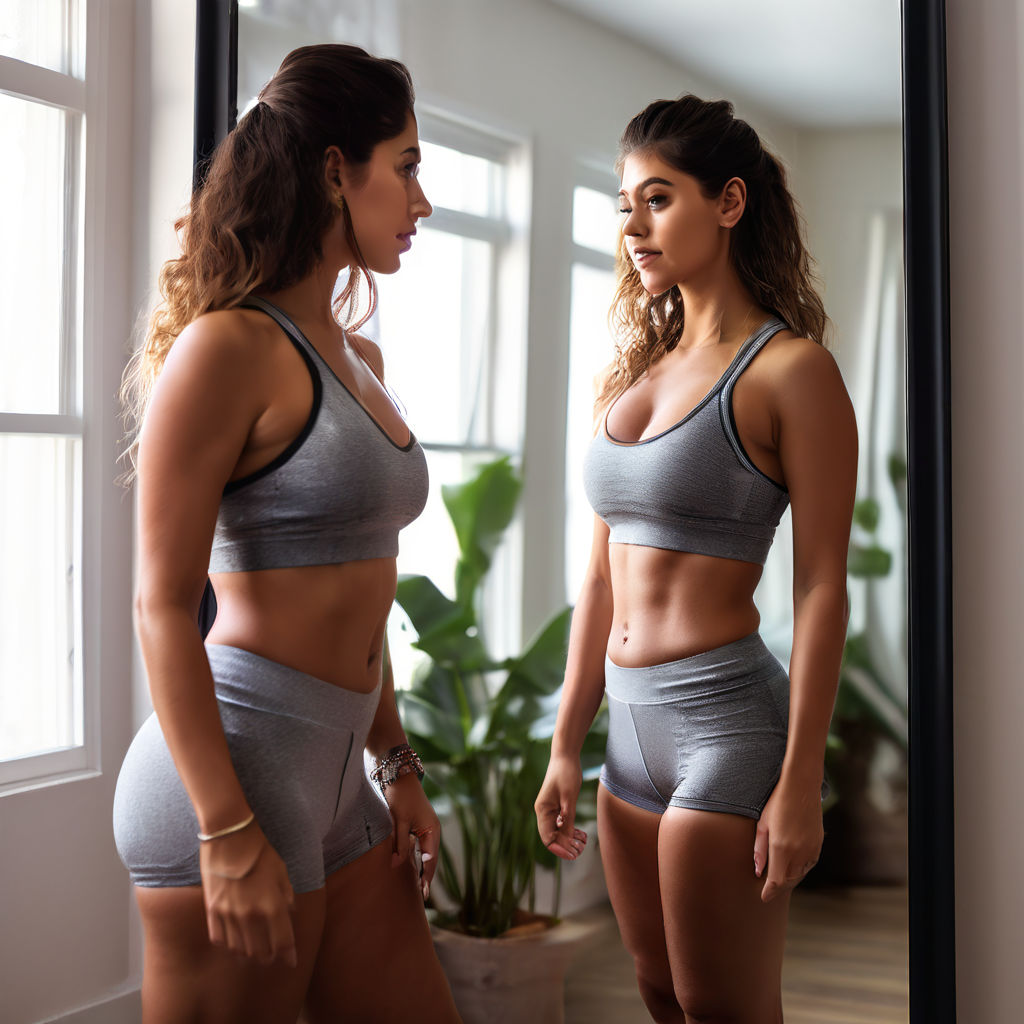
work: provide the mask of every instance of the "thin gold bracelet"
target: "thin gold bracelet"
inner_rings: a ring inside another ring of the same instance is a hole
[[[198,832],[197,836],[200,842],[208,842],[242,830],[249,826],[254,821],[255,817],[254,812],[250,812],[250,814],[243,820],[235,824],[210,833]]]

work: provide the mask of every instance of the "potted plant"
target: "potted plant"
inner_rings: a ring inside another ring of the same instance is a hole
[[[563,979],[573,948],[587,929],[557,919],[561,863],[541,845],[532,808],[546,769],[564,670],[571,610],[567,607],[552,617],[519,655],[499,660],[489,655],[481,629],[481,587],[503,535],[514,515],[522,484],[507,457],[484,465],[469,482],[441,489],[461,551],[455,570],[455,597],[451,600],[426,576],[402,576],[396,596],[417,634],[414,646],[428,655],[398,698],[405,730],[426,766],[425,789],[446,825],[437,874],[448,908],[438,910],[433,923],[435,944],[465,1023],[514,1021],[557,1022],[563,1020]],[[597,777],[604,752],[606,721],[602,715],[591,731],[583,750],[584,786],[577,815],[583,820],[594,815]],[[553,867],[556,873],[554,904],[549,915],[533,914],[537,865]]]

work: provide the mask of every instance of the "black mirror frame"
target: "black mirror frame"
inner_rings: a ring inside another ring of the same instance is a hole
[[[907,319],[907,380],[909,492],[909,698],[910,702],[909,863],[910,1024],[954,1024],[956,1017],[955,984],[952,675],[949,292],[945,0],[902,0],[902,24],[905,268]],[[201,184],[210,153],[236,122],[237,110],[237,0],[196,0],[195,185]]]

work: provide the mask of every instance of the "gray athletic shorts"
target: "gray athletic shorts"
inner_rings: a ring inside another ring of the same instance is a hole
[[[787,741],[789,682],[786,671],[756,633],[723,646],[684,659],[646,667],[622,667],[605,658],[605,680],[610,715],[606,759],[600,780],[610,793],[639,807],[662,814],[668,806],[725,812],[757,819],[779,778]]]
[[[215,682],[216,697],[234,768],[261,829],[287,866],[291,885],[298,894],[323,887],[326,875],[361,855],[391,835],[392,821],[386,804],[367,778],[363,757],[365,741],[379,702],[380,686],[367,694],[348,690],[239,648],[209,643],[206,648]],[[178,775],[155,715],[151,715],[139,730],[126,755],[116,786],[113,813],[115,843],[135,885],[150,887],[200,885],[196,815]]]

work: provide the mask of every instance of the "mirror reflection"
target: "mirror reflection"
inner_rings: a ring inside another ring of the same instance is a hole
[[[459,547],[440,493],[504,454],[520,469],[524,484],[519,506],[481,588],[479,628],[495,658],[511,656],[563,606],[576,603],[589,559],[593,514],[583,490],[581,466],[593,433],[593,383],[614,351],[606,317],[613,293],[617,230],[615,145],[628,119],[653,99],[691,92],[708,99],[727,97],[785,165],[834,330],[831,347],[856,410],[860,446],[849,567],[850,622],[827,756],[830,785],[822,859],[794,895],[785,969],[786,1020],[905,1020],[906,742],[906,465],[898,4],[886,0],[836,11],[800,0],[774,5],[736,4],[724,25],[715,4],[636,3],[627,8],[598,0],[540,0],[508,9],[499,4],[260,0],[239,5],[239,111],[244,110],[288,50],[307,43],[344,40],[405,61],[413,74],[423,161],[420,180],[433,207],[397,277],[379,277],[379,309],[363,330],[383,347],[389,381],[428,457],[431,493],[424,513],[403,535],[399,571],[426,576],[451,595]],[[555,879],[541,872],[538,905],[558,886],[560,914],[598,925],[595,953],[568,970],[566,1019],[599,1019],[592,1007],[614,1007],[613,1020],[646,1020],[632,968],[607,907],[597,842],[584,855]],[[792,526],[785,513],[756,592],[761,636],[782,665],[789,665],[793,632]],[[426,663],[411,620],[397,606],[388,630],[398,687]],[[871,953],[850,957],[852,943]]]

